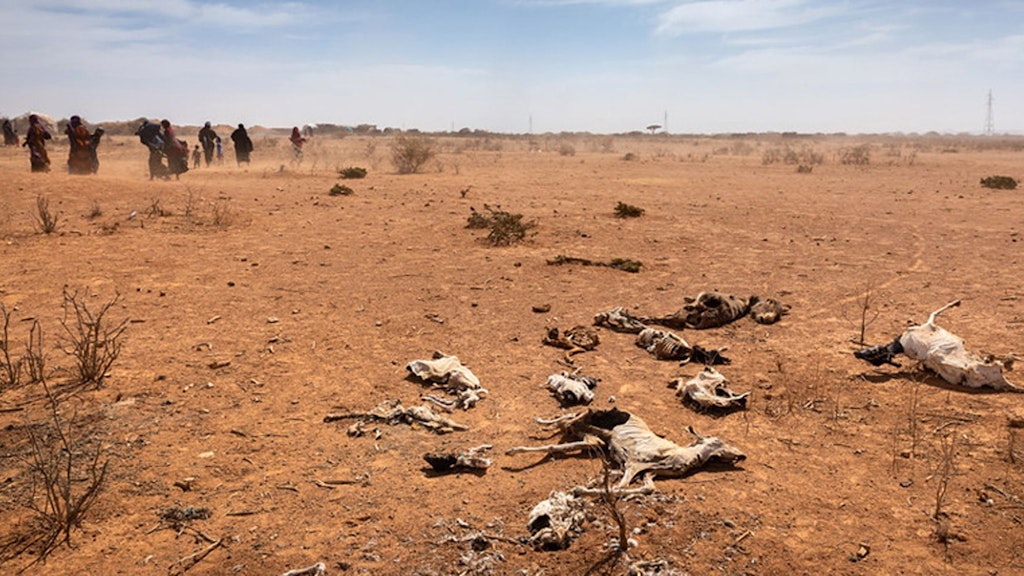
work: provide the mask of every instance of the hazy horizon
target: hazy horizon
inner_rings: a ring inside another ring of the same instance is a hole
[[[9,25],[0,39],[4,57],[0,70],[9,83],[0,102],[0,115],[15,116],[34,109],[59,118],[77,114],[92,122],[124,121],[139,117],[166,118],[179,125],[246,123],[274,127],[326,123],[441,132],[467,129],[512,134],[573,132],[626,133],[666,123],[669,133],[704,134],[786,132],[813,133],[984,133],[988,119],[988,93],[993,93],[991,124],[996,134],[1024,133],[1024,3],[1006,1],[889,3],[869,0],[814,2],[807,0],[609,0],[352,1],[339,5],[321,0],[252,3],[229,0],[41,0],[29,3],[0,0],[0,15]]]

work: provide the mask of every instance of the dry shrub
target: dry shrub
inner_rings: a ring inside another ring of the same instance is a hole
[[[410,174],[419,172],[428,162],[436,156],[436,143],[432,140],[423,136],[407,136],[403,135],[397,137],[390,146],[393,163],[399,174]]]
[[[631,152],[627,152],[622,158],[623,161],[635,161],[639,159],[639,158],[635,153]]]
[[[471,207],[471,214],[468,218],[467,228],[478,229],[491,229],[485,241],[494,246],[506,246],[518,243],[525,239],[529,231],[537,225],[536,221],[529,221],[523,222],[523,214],[515,214],[502,210],[500,206],[494,207],[485,204],[484,208],[487,214],[481,214]]]
[[[347,186],[339,184],[335,184],[329,191],[329,196],[338,196],[342,195],[346,196],[354,194],[354,190]]]
[[[12,358],[10,350],[9,324],[10,320],[10,313],[0,301],[0,321],[2,321],[2,330],[0,330],[0,392],[6,389],[18,386],[21,380],[23,361],[21,358]]]
[[[870,164],[870,149],[869,145],[865,144],[850,148],[843,149],[840,153],[839,164],[848,165],[866,166]]]
[[[564,156],[575,156],[576,152],[574,146],[568,143],[560,143],[558,150],[559,155]]]
[[[70,292],[65,288],[63,294],[64,301],[63,306],[64,314],[60,321],[67,339],[69,353],[75,360],[80,384],[92,384],[97,388],[101,387],[108,371],[119,355],[122,347],[121,337],[129,324],[127,318],[115,323],[110,321],[107,315],[111,309],[120,302],[120,294],[104,304],[95,313],[88,308],[84,298],[76,292]]]
[[[645,213],[645,209],[619,201],[615,208],[615,215],[619,218],[634,218],[643,216]]]
[[[39,195],[36,202],[37,210],[34,216],[37,224],[41,232],[45,234],[51,234],[56,231],[59,217],[59,213],[55,211],[51,212],[49,208],[49,200]]]
[[[994,189],[1001,189],[1012,190],[1016,188],[1018,183],[1014,178],[1007,176],[989,176],[991,177],[982,178],[980,182],[983,187]]]
[[[344,179],[361,179],[366,177],[368,173],[367,169],[360,167],[354,167],[354,166],[338,170],[340,177]]]
[[[90,220],[93,220],[103,215],[102,209],[97,200],[93,200],[89,213],[87,213],[86,218]]]

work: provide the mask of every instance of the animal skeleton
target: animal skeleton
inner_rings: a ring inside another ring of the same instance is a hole
[[[565,355],[567,359],[576,354],[592,350],[599,344],[600,340],[598,333],[594,330],[582,325],[577,325],[561,333],[557,327],[549,329],[546,335],[542,340],[542,343],[548,345],[568,350]]]
[[[420,425],[427,429],[439,434],[468,430],[467,427],[442,416],[433,411],[428,405],[415,406],[408,408],[403,407],[400,400],[384,401],[370,412],[355,412],[336,414],[329,414],[324,417],[323,422],[332,422],[345,419],[357,419],[361,421],[383,421],[391,425],[401,424]]]
[[[588,404],[594,400],[594,394],[591,390],[597,385],[598,379],[564,371],[560,374],[553,374],[549,376],[546,385],[549,390],[555,395],[564,406],[569,406],[583,404]]]
[[[485,444],[467,450],[463,452],[443,453],[426,453],[424,458],[436,472],[445,472],[459,470],[485,470],[493,464],[492,460],[483,455],[494,446]]]
[[[529,514],[527,525],[531,535],[530,542],[536,550],[562,550],[568,548],[571,542],[583,529],[583,525],[586,520],[585,501],[565,492],[556,491],[551,493],[549,497],[536,505]]]
[[[755,296],[751,298],[750,315],[757,322],[761,324],[772,324],[778,322],[782,316],[788,314],[791,306],[782,304],[778,300],[771,298],[767,298],[763,300]]]
[[[690,362],[700,363],[708,365],[713,364],[727,364],[731,361],[722,355],[723,349],[716,349],[708,350],[697,345],[691,346],[681,337],[673,333],[653,328],[646,328],[637,335],[636,345],[644,349],[659,360],[679,360],[683,363]]]
[[[613,408],[609,410],[590,410],[549,420],[537,420],[541,425],[556,426],[562,430],[564,443],[531,447],[525,446],[515,447],[507,451],[509,455],[530,452],[543,452],[551,454],[561,454],[592,449],[606,449],[612,463],[622,469],[622,477],[616,487],[620,489],[629,485],[638,475],[669,476],[680,476],[713,460],[734,463],[745,459],[745,455],[739,450],[717,437],[702,436],[689,429],[696,439],[691,445],[684,447],[654,434],[642,419],[628,412]]]
[[[1024,392],[1024,390],[1008,381],[1003,373],[1004,362],[990,358],[983,358],[966,350],[962,339],[935,324],[936,316],[946,310],[960,305],[961,300],[955,300],[931,313],[926,323],[908,328],[904,333],[888,344],[875,346],[854,352],[855,356],[876,366],[887,364],[900,365],[892,359],[897,354],[902,353],[913,359],[922,361],[926,367],[934,372],[947,382],[972,388],[988,387],[1000,391]]]
[[[606,327],[616,332],[633,333],[639,333],[647,327],[640,319],[632,315],[629,311],[622,307],[617,307],[605,312],[598,313],[594,317],[594,324],[600,326]]]
[[[729,294],[723,294],[716,292],[701,292],[696,298],[686,297],[684,306],[676,312],[660,317],[643,318],[642,321],[677,329],[687,328],[702,329],[719,327],[736,320],[747,314],[753,301],[757,301],[755,297],[745,299]]]
[[[711,367],[705,367],[703,371],[689,381],[679,377],[671,382],[670,386],[676,389],[676,394],[685,400],[691,402],[704,409],[741,409],[746,407],[747,399],[750,393],[736,394],[727,388],[727,381],[724,376]]]

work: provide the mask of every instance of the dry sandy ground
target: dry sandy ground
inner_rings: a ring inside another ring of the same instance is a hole
[[[634,538],[630,561],[661,559],[686,574],[1024,574],[1024,450],[1013,451],[1008,418],[1020,416],[1023,396],[952,389],[911,363],[876,370],[852,357],[864,292],[872,289],[868,342],[885,343],[944,303],[960,298],[964,304],[940,316],[940,324],[966,339],[969,348],[995,354],[1022,353],[1024,209],[1020,191],[985,190],[978,179],[995,174],[1023,177],[1021,144],[984,147],[984,139],[871,139],[870,166],[840,165],[839,154],[862,140],[600,138],[450,139],[421,175],[395,175],[385,138],[314,139],[301,166],[291,165],[283,138],[257,138],[253,166],[198,168],[173,181],[147,181],[145,149],[132,137],[104,141],[99,176],[63,175],[66,147],[53,147],[54,172],[30,175],[25,150],[0,149],[0,300],[12,313],[10,338],[17,353],[36,317],[65,420],[75,418],[77,434],[103,444],[111,470],[97,501],[71,540],[28,574],[164,574],[185,568],[176,562],[209,546],[197,533],[222,542],[187,574],[273,574],[323,561],[331,574],[582,574],[603,556],[616,531],[607,509],[595,502],[585,532],[564,552],[540,552],[519,544],[530,508],[550,494],[601,478],[600,460],[503,455],[511,446],[544,442],[533,419],[558,415],[560,406],[542,387],[548,375],[565,369],[562,351],[540,344],[546,328],[590,324],[594,314],[621,304],[640,314],[666,314],[703,289],[777,297],[793,307],[781,323],[765,327],[745,318],[721,329],[682,332],[690,342],[727,349],[733,363],[721,369],[738,391],[754,391],[748,411],[716,417],[683,406],[666,384],[699,368],[654,360],[627,335],[604,331],[597,350],[574,357],[585,373],[601,378],[594,407],[632,410],[663,436],[688,444],[687,426],[726,439],[747,453],[746,461],[657,482],[658,494],[619,504]],[[460,356],[491,393],[475,408],[451,416],[471,429],[442,436],[406,426],[379,425],[379,436],[348,437],[347,422],[323,423],[327,413],[371,408],[391,398],[415,405],[426,387],[406,378],[405,364],[437,350]],[[130,319],[122,351],[101,390],[73,388],[59,320],[64,286],[79,292],[94,309],[120,294],[110,320]],[[48,420],[38,384],[0,392],[0,534],[23,532],[30,523],[27,430]],[[467,215],[487,203],[537,220],[536,234],[523,244],[498,249],[482,242],[483,231],[465,229]],[[484,474],[430,475],[423,453],[493,443],[495,464]],[[803,175],[792,165],[761,163],[764,151],[788,145],[820,151],[826,162]],[[602,261],[621,256],[644,262],[638,275],[600,267],[550,266],[545,261],[559,254]],[[212,515],[182,531],[161,523],[159,513],[173,507],[207,508]],[[39,195],[61,214],[57,234],[38,234],[32,217]],[[346,165],[370,169],[349,197],[326,194]],[[613,210],[619,200],[647,210],[641,219],[617,219]],[[942,474],[941,439],[954,441],[953,472]],[[486,551],[473,550],[469,539],[480,531],[496,537]],[[6,561],[0,571],[12,573],[33,559],[31,553]],[[936,539],[936,505],[948,538]],[[317,481],[354,481],[322,488]],[[626,573],[622,562],[605,572]]]

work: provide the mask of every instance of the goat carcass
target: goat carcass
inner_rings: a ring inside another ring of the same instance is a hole
[[[487,390],[481,387],[479,379],[453,355],[447,355],[435,350],[432,360],[415,360],[407,364],[406,368],[412,374],[424,381],[429,382],[443,389],[449,394],[456,396],[456,400],[451,402],[449,407],[456,406],[466,409],[473,407],[480,399],[480,394],[487,394]],[[443,406],[446,404],[431,396],[428,400]]]
[[[616,332],[631,333],[635,334],[639,333],[647,327],[640,319],[632,315],[629,311],[622,307],[617,307],[605,312],[598,313],[594,317],[594,324],[598,326],[606,327]]]
[[[583,529],[583,525],[586,520],[585,500],[568,493],[556,491],[551,493],[549,497],[536,505],[529,514],[527,526],[531,535],[530,542],[536,550],[562,550],[568,548],[571,542]]]
[[[683,447],[652,432],[644,421],[631,413],[613,408],[609,410],[591,410],[581,413],[568,415],[548,421],[537,420],[542,424],[558,426],[562,431],[564,443],[551,445],[513,448],[507,451],[509,455],[528,452],[543,452],[553,454],[561,454],[599,448],[605,449],[611,462],[622,470],[622,477],[617,485],[618,490],[627,486],[639,475],[668,476],[680,476],[713,460],[733,463],[743,460],[745,456],[741,451],[717,437],[702,436],[690,429],[696,439],[691,445]]]
[[[594,397],[593,389],[599,380],[595,378],[567,372],[559,374],[553,374],[549,376],[546,386],[564,406],[570,406],[582,404],[588,404],[593,401]]]
[[[549,329],[546,335],[542,340],[542,343],[548,345],[567,350],[566,355],[567,358],[579,353],[592,350],[599,344],[600,340],[598,333],[594,330],[582,325],[577,325],[561,333],[557,327]]]
[[[988,387],[1000,391],[1011,391],[1020,392],[1024,390],[1008,381],[1003,372],[1004,364],[997,360],[983,358],[966,350],[962,339],[935,324],[936,316],[946,310],[960,305],[960,300],[956,300],[931,313],[926,323],[908,328],[903,334],[888,344],[875,346],[854,352],[855,356],[876,366],[887,364],[900,365],[893,359],[896,354],[902,353],[911,358],[920,361],[947,382],[972,388]]]
[[[707,367],[692,379],[677,378],[670,383],[671,387],[676,389],[677,395],[703,409],[714,409],[723,410],[742,409],[746,407],[747,399],[750,393],[736,394],[727,388],[727,379],[712,367]]]
[[[653,328],[646,328],[637,335],[636,345],[645,350],[659,360],[678,360],[682,363],[691,362],[708,365],[715,364],[727,364],[731,361],[722,355],[723,349],[716,349],[708,350],[696,345],[691,346],[682,338],[674,333]]]
[[[400,400],[396,400],[383,402],[369,412],[328,413],[322,420],[326,423],[349,419],[355,419],[360,422],[383,421],[390,425],[395,425],[403,423],[413,426],[420,426],[439,434],[450,433],[457,430],[466,431],[468,427],[453,421],[438,414],[426,405],[415,406],[405,409]]]
[[[686,297],[684,307],[671,314],[660,317],[643,318],[642,321],[677,329],[685,328],[704,329],[719,327],[732,322],[747,314],[750,308],[751,302],[755,297],[745,299],[729,294],[723,294],[716,292],[701,292],[696,298]]]

